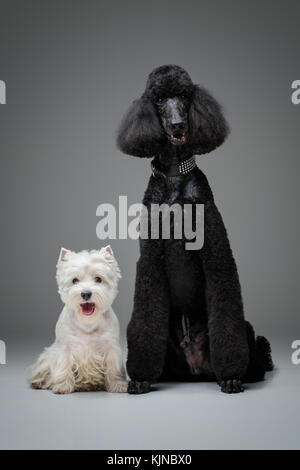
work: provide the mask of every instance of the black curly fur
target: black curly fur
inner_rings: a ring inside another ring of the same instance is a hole
[[[152,157],[159,154],[164,154],[170,151],[169,144],[165,137],[155,106],[156,100],[160,97],[179,96],[184,93],[191,101],[189,113],[190,137],[184,147],[181,158],[190,153],[195,154],[205,154],[215,149],[223,143],[229,132],[228,126],[223,116],[221,107],[206,89],[193,84],[187,72],[177,66],[167,65],[155,69],[149,76],[144,94],[140,99],[135,100],[121,122],[118,134],[117,142],[120,149],[127,154],[142,157]]]
[[[236,266],[222,219],[215,204],[211,189],[205,176],[197,166],[189,175],[165,178],[151,177],[142,203],[149,209],[151,204],[192,203],[205,204],[205,240],[203,248],[198,251],[185,251],[185,240],[140,240],[140,258],[137,264],[137,269],[133,315],[128,326],[128,352],[127,369],[131,380],[130,393],[140,393],[150,389],[144,384],[161,380],[189,380],[205,378],[218,381],[223,391],[230,393],[242,391],[241,382],[262,380],[266,371],[272,368],[270,344],[262,337],[255,338],[253,328],[244,318],[240,285]],[[205,89],[193,84],[186,71],[177,66],[167,65],[156,69],[150,74],[143,97],[135,101],[123,119],[118,133],[118,146],[124,153],[141,157],[155,157],[162,171],[166,170],[171,161],[180,161],[193,154],[206,154],[222,144],[229,132],[228,126],[223,116],[221,107]],[[188,131],[186,143],[179,148],[172,145],[166,137],[155,104],[157,99],[178,96],[182,94],[189,98]],[[181,322],[183,315],[189,318],[191,344],[185,345]]]

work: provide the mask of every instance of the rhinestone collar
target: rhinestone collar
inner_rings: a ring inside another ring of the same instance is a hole
[[[183,176],[189,174],[196,166],[195,156],[192,156],[187,159],[179,163],[170,165],[167,172],[165,173],[156,167],[155,162],[156,164],[156,159],[152,160],[151,165],[153,177],[160,177],[167,178],[165,177]]]

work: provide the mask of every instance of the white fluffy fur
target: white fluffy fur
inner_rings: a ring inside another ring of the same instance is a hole
[[[109,245],[99,251],[84,251],[77,253],[62,249],[60,255],[57,266],[57,276],[58,288],[61,298],[65,305],[56,325],[56,341],[42,353],[33,367],[30,383],[33,388],[44,389],[51,389],[55,393],[71,393],[75,391],[104,390],[111,392],[127,392],[127,385],[124,379],[124,374],[121,351],[119,341],[119,323],[111,305],[117,294],[118,281],[121,276],[119,268]],[[95,312],[88,316],[83,314],[80,305],[83,301],[81,297],[81,291],[88,289],[93,293],[89,301],[95,304]],[[94,282],[97,276],[103,279],[101,283]],[[80,281],[74,285],[72,281],[75,277]]]

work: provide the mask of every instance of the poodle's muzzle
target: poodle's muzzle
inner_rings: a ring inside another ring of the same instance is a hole
[[[181,145],[185,143],[187,139],[188,125],[188,103],[186,97],[171,97],[173,98],[160,99],[158,100],[157,107],[158,113],[160,117],[162,125],[166,134],[168,138],[171,143],[177,145]]]

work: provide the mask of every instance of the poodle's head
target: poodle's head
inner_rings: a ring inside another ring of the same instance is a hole
[[[120,150],[127,154],[142,157],[151,157],[169,150],[171,146],[183,147],[184,153],[203,154],[208,153],[222,144],[228,134],[228,126],[223,116],[221,107],[205,88],[194,85],[188,73],[180,67],[175,65],[166,65],[157,68],[152,71],[148,78],[145,91],[140,99],[135,100],[122,120],[117,139]]]

